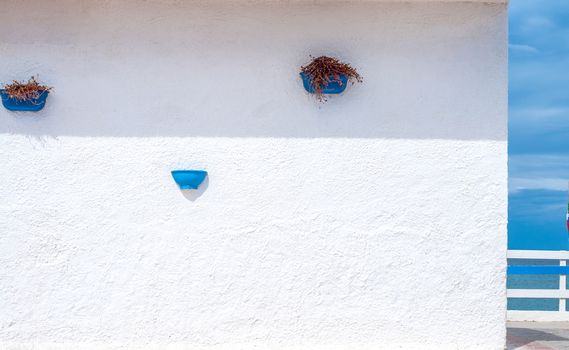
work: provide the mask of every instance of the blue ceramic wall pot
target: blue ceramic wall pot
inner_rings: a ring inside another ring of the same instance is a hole
[[[338,94],[342,93],[345,89],[349,80],[348,76],[344,75],[340,75],[340,83],[332,77],[330,82],[326,87],[322,86],[322,94]],[[312,86],[310,77],[301,71],[300,75],[302,79],[305,90],[310,93],[315,93],[315,92]]]
[[[11,111],[23,111],[36,112],[44,108],[49,91],[42,91],[37,99],[27,100],[21,100],[10,98],[6,91],[3,88],[0,92],[1,99],[3,104],[5,108]]]
[[[191,189],[197,189],[207,176],[207,171],[199,170],[175,170],[171,172],[173,177],[175,181],[178,185],[180,189],[184,190]]]

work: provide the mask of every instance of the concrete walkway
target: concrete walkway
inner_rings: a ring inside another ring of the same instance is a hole
[[[507,332],[507,350],[569,350],[569,322],[509,322]]]

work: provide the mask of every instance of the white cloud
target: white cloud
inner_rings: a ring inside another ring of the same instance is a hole
[[[545,154],[518,154],[509,156],[509,173],[512,178],[535,179],[558,179],[565,178],[569,179],[569,155],[565,155],[561,154],[557,155]]]
[[[510,110],[511,114],[517,118],[522,118],[535,121],[546,118],[560,118],[558,117],[567,118],[569,115],[569,107],[548,107],[546,108],[511,108]]]
[[[509,181],[509,189],[510,193],[515,193],[524,190],[544,190],[563,191],[567,191],[568,187],[568,180],[564,178],[524,178],[512,177]]]
[[[509,44],[509,49],[515,51],[526,53],[538,53],[539,51],[538,49],[534,47],[529,45],[517,44]]]
[[[528,18],[525,22],[526,26],[530,27],[530,29],[539,28],[551,28],[555,26],[555,24],[549,19],[545,17],[541,16],[533,16]]]

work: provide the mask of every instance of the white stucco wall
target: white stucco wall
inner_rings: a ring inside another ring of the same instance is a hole
[[[3,0],[0,18],[0,80],[25,79],[33,74],[55,88],[44,111],[37,114],[16,114],[0,108],[0,346],[49,348],[320,349],[503,349],[505,334],[505,265],[507,205],[507,12],[505,4],[459,3],[310,2],[74,1],[32,1]],[[309,55],[332,54],[355,65],[366,81],[321,105],[303,91],[297,72]],[[171,178],[170,169],[208,169],[209,181],[197,192],[181,193]]]

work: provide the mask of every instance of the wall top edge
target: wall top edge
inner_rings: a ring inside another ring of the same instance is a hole
[[[499,4],[507,4],[510,0],[208,0],[208,2],[219,3],[227,2],[228,3],[267,3],[271,2],[278,3],[349,3],[476,3]],[[154,0],[158,2],[172,2],[172,0]]]

